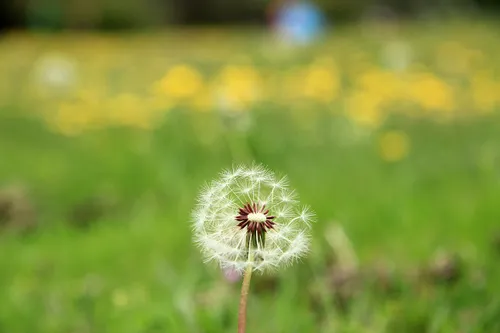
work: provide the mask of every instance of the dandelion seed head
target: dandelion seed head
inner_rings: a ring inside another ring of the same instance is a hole
[[[198,202],[192,215],[192,224],[195,243],[201,250],[206,262],[217,261],[221,268],[241,272],[250,266],[257,271],[271,271],[291,264],[306,254],[309,248],[309,239],[308,234],[314,215],[309,208],[299,206],[297,194],[291,190],[285,177],[279,178],[262,166],[240,166],[222,172],[217,180],[213,181],[203,188],[198,198]]]
[[[248,220],[252,222],[262,223],[266,221],[267,217],[262,213],[252,213],[248,214]]]

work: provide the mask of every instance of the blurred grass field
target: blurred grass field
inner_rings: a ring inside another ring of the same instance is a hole
[[[301,50],[286,49],[259,31],[185,30],[175,32],[97,35],[77,33],[55,35],[14,33],[0,39],[0,233],[0,332],[84,333],[89,332],[235,332],[239,285],[227,282],[216,267],[205,265],[191,241],[190,216],[198,189],[221,170],[236,163],[256,161],[287,175],[304,203],[310,204],[317,214],[312,252],[303,262],[272,277],[256,276],[249,305],[249,332],[500,332],[499,244],[500,188],[500,73],[498,23],[483,21],[455,21],[437,24],[407,24],[388,38],[385,30],[361,26],[334,30],[322,44]],[[329,244],[334,225],[341,225],[351,244]]]

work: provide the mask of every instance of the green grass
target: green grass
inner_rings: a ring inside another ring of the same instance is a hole
[[[257,161],[278,172],[287,174],[304,203],[309,204],[317,214],[312,251],[302,262],[271,277],[254,275],[249,302],[248,332],[500,332],[499,252],[493,245],[500,214],[500,117],[495,114],[485,118],[438,123],[394,116],[364,139],[347,144],[343,133],[347,122],[342,117],[306,109],[297,116],[275,106],[262,106],[252,112],[253,126],[246,134],[222,127],[217,114],[194,114],[184,110],[172,110],[164,124],[155,131],[113,129],[90,132],[73,138],[50,133],[41,123],[16,115],[16,105],[4,107],[0,121],[0,183],[19,183],[27,187],[36,208],[38,228],[26,235],[5,227],[0,238],[0,332],[18,333],[31,332],[63,333],[112,332],[235,332],[239,285],[229,285],[215,266],[202,264],[200,252],[191,244],[190,215],[199,188],[223,169],[236,163]],[[331,262],[334,254],[324,237],[332,220],[341,223],[359,258],[362,280],[354,283],[353,294],[344,310],[335,300],[335,291],[331,286]],[[462,258],[462,273],[455,283],[430,281],[416,275],[441,250],[456,253]],[[411,143],[408,157],[394,164],[383,161],[378,154],[377,137],[389,128],[405,131]],[[382,290],[376,267],[394,268],[391,292]],[[82,211],[90,214],[86,220]]]
[[[252,294],[249,307],[250,332],[282,332],[331,331],[321,325],[330,322],[341,332],[389,331],[428,332],[454,332],[461,327],[468,327],[467,331],[490,332],[499,328],[494,319],[499,313],[497,254],[491,244],[497,227],[499,188],[498,158],[493,166],[480,163],[485,143],[494,155],[498,153],[498,120],[453,126],[395,121],[389,125],[408,131],[412,141],[411,153],[407,159],[395,164],[381,162],[371,141],[347,147],[337,145],[332,119],[322,119],[314,138],[280,115],[257,114],[258,126],[242,139],[255,159],[278,171],[287,173],[302,199],[313,207],[319,217],[314,229],[315,242],[311,256],[298,265],[278,274],[278,287]],[[25,236],[7,234],[2,237],[0,262],[1,274],[0,328],[7,332],[234,332],[239,287],[226,287],[216,268],[202,264],[198,251],[191,244],[189,217],[198,188],[221,169],[232,165],[231,152],[219,132],[209,146],[201,146],[187,115],[178,114],[156,133],[123,132],[92,134],[76,139],[63,139],[47,133],[32,124],[11,120],[10,126],[27,126],[26,131],[2,135],[2,150],[8,153],[8,162],[2,165],[3,180],[18,179],[29,185],[36,199],[41,226],[36,232]],[[322,235],[332,219],[341,222],[352,241],[363,268],[379,262],[395,265],[400,292],[388,296],[366,282],[360,287],[348,313],[342,313],[333,305],[331,288],[321,285],[327,276],[326,261],[332,254]],[[431,285],[421,288],[405,275],[429,260],[435,251],[440,248],[461,254],[465,261],[463,278],[454,285]],[[113,210],[83,229],[71,224],[66,210],[104,190],[105,184],[117,203]],[[322,290],[321,306],[311,306],[311,288]],[[113,301],[116,293],[127,293],[128,303],[118,307]],[[206,304],[198,299],[206,292],[212,293]],[[238,134],[228,132],[229,140],[238,140]],[[136,148],[141,144],[148,148],[142,151]],[[253,282],[258,285],[260,276],[256,276]],[[485,282],[473,282],[482,276]]]

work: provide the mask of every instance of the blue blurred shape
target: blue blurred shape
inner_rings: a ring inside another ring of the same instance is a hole
[[[278,30],[289,42],[301,44],[307,44],[315,40],[322,34],[326,21],[322,12],[316,5],[309,1],[303,1],[299,0],[286,2],[278,11],[276,19],[276,26]]]

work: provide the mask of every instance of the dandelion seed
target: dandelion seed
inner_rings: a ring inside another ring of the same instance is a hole
[[[309,228],[314,216],[307,206],[302,208],[298,206],[297,197],[293,190],[289,189],[286,177],[278,178],[272,173],[261,166],[251,167],[241,167],[223,171],[219,179],[213,182],[202,190],[198,200],[198,204],[193,214],[193,226],[195,242],[201,249],[204,256],[208,261],[217,260],[222,267],[243,271],[250,266],[255,270],[264,271],[287,265],[291,261],[304,255],[308,249],[308,238],[303,239]],[[259,254],[259,258],[250,259],[248,254],[252,251]],[[297,247],[290,247],[294,244],[301,244]]]
[[[224,272],[230,272],[232,279],[243,274],[238,323],[238,333],[244,333],[246,325],[246,305],[252,271],[269,271],[290,265],[302,257],[308,252],[310,240],[308,234],[314,215],[308,207],[299,207],[297,195],[288,186],[286,178],[278,178],[272,173],[261,166],[243,167],[222,171],[219,179],[212,182],[201,191],[196,208],[193,213],[193,223],[194,241],[200,248],[207,262],[217,261]]]

